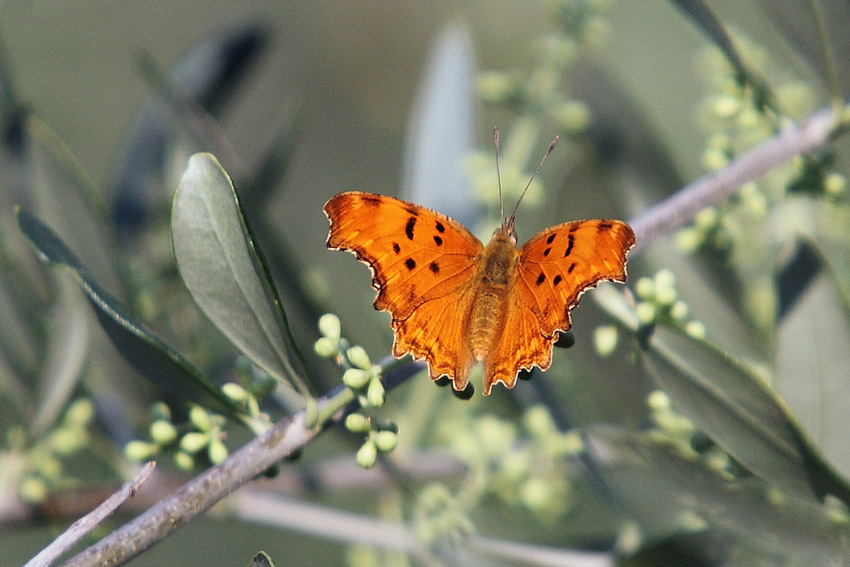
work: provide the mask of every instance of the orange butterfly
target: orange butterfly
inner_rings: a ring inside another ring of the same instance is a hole
[[[583,292],[603,280],[626,281],[626,254],[636,241],[632,229],[623,221],[599,219],[569,222],[545,229],[517,250],[514,213],[505,217],[487,247],[460,223],[433,210],[387,196],[353,191],[334,195],[323,208],[331,224],[327,248],[352,251],[357,258],[370,266],[377,295],[374,308],[390,312],[395,338],[392,355],[399,357],[409,353],[428,362],[431,379],[448,376],[458,392],[467,388],[469,371],[478,360],[484,365],[483,394],[488,395],[493,384],[500,382],[512,389],[520,369],[549,368],[558,332],[570,329],[570,312]]]

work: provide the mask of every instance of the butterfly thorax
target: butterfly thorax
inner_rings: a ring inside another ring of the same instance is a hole
[[[506,311],[505,304],[509,291],[514,283],[518,254],[515,237],[503,229],[498,229],[484,250],[481,259],[481,268],[475,283],[475,295],[467,314],[469,346],[476,360],[483,360],[503,331]]]

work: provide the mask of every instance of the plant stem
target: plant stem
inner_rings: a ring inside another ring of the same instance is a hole
[[[355,399],[351,389],[340,387],[318,401],[319,425],[311,428],[306,426],[306,414],[303,410],[279,422],[267,432],[248,443],[219,465],[200,474],[177,491],[99,542],[83,551],[65,563],[65,567],[100,566],[123,564],[177,530],[239,487],[260,475],[274,465],[304,446],[327,426],[333,418]]]
[[[738,157],[722,170],[703,177],[686,186],[667,199],[651,207],[630,221],[636,235],[636,244],[630,253],[634,254],[657,238],[683,226],[700,210],[708,206],[719,204],[735,194],[744,183],[754,180],[796,155],[812,151],[830,142],[840,117],[831,106],[815,112],[803,121],[789,128]]]

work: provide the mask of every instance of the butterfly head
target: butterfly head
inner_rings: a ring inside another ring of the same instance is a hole
[[[494,233],[494,238],[500,234],[510,239],[515,246],[517,239],[517,235],[515,227],[515,213],[503,218],[502,224]]]

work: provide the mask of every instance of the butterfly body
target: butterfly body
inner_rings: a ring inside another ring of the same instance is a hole
[[[507,309],[506,303],[510,290],[513,285],[518,257],[515,238],[500,227],[494,234],[490,242],[483,252],[479,263],[484,268],[479,272],[478,281],[473,285],[474,295],[469,310],[465,317],[467,321],[468,345],[475,361],[483,361],[499,338],[504,328],[504,321]]]
[[[500,382],[513,388],[519,371],[537,366],[544,370],[550,366],[552,348],[559,332],[571,328],[569,312],[584,291],[603,280],[625,281],[626,252],[634,243],[634,235],[628,224],[614,220],[571,221],[545,230],[517,249],[513,215],[505,219],[486,247],[460,223],[435,211],[387,196],[351,191],[334,196],[323,207],[331,223],[327,247],[351,251],[372,269],[373,285],[378,291],[374,307],[391,313],[395,339],[392,353],[398,357],[408,354],[427,361],[432,379],[448,375],[457,391],[467,388],[469,372],[477,361],[484,366],[483,393],[488,395],[493,384]]]

